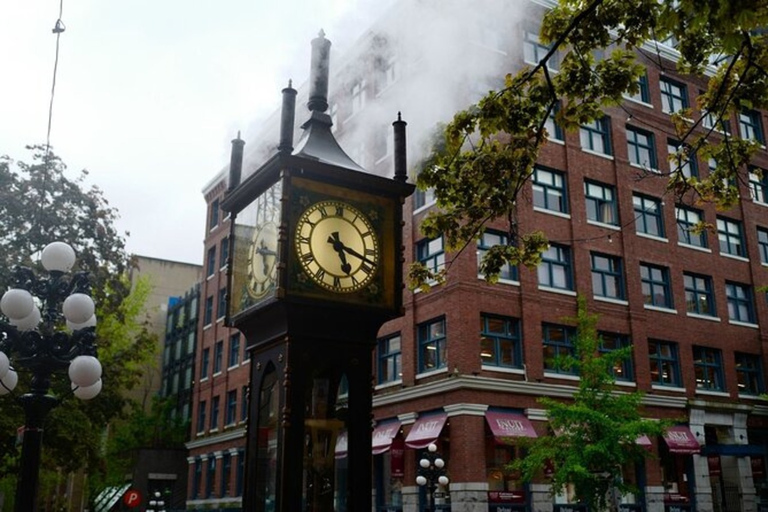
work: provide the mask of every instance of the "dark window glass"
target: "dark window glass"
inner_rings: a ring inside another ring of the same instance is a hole
[[[482,364],[486,365],[518,368],[522,368],[522,352],[519,334],[519,321],[515,318],[482,314],[481,319],[481,335],[480,352]]]
[[[417,330],[418,334],[419,360],[419,371],[422,372],[434,370],[445,367],[446,363],[446,329],[445,320],[443,318],[424,323],[418,325]]]
[[[572,290],[573,288],[570,247],[553,244],[542,254],[542,260],[538,268],[538,273],[539,285],[545,287],[568,290]]]
[[[648,345],[648,350],[650,362],[650,370],[651,382],[658,385],[680,387],[680,380],[679,363],[677,349],[677,344],[670,342],[655,340],[649,340]]]
[[[576,335],[575,328],[565,326],[549,324],[542,324],[543,344],[543,350],[544,366],[545,370],[566,374],[576,374],[575,369],[571,367],[567,367],[562,358],[575,355],[573,341]]]
[[[673,304],[672,299],[668,269],[667,268],[654,265],[640,263],[641,284],[642,291],[646,305],[667,308],[671,308]]]
[[[697,388],[716,391],[725,391],[725,386],[724,381],[721,350],[706,347],[693,346],[694,370]]]
[[[692,273],[684,273],[684,282],[686,297],[686,308],[688,313],[710,316],[716,316],[716,312],[713,287],[711,277]]]
[[[401,338],[399,334],[379,339],[377,343],[377,353],[378,365],[377,380],[379,384],[399,381],[402,377],[402,363]]]

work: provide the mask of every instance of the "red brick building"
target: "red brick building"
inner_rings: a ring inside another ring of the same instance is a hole
[[[543,230],[552,243],[539,269],[508,268],[499,284],[489,286],[478,274],[477,260],[487,246],[505,241],[506,224],[491,223],[477,246],[454,255],[445,252],[441,239],[425,240],[417,226],[435,203],[429,191],[419,192],[405,204],[406,266],[416,259],[435,269],[450,264],[447,281],[427,293],[404,291],[405,316],[383,326],[375,353],[374,507],[380,510],[418,511],[427,502],[415,482],[418,460],[429,441],[435,442],[445,461],[450,484],[440,490],[437,504],[459,510],[578,510],[567,489],[553,497],[546,481],[525,484],[503,467],[520,450],[496,441],[506,425],[520,435],[547,435],[546,413],[536,399],[542,396],[569,398],[578,377],[553,367],[552,357],[572,351],[573,326],[562,319],[575,315],[577,293],[586,297],[590,311],[597,313],[605,350],[632,345],[632,359],[616,370],[617,390],[642,390],[648,415],[679,423],[665,438],[648,440],[654,456],[638,468],[624,468],[623,474],[640,488],[636,495],[618,497],[623,510],[762,510],[765,506],[768,415],[764,394],[764,345],[768,340],[768,301],[758,287],[768,282],[768,174],[744,169],[738,206],[719,212],[712,205],[679,203],[666,190],[669,155],[677,144],[669,112],[694,105],[706,80],[676,74],[674,49],[660,43],[642,57],[647,70],[640,95],[607,112],[604,119],[570,134],[549,126],[551,136],[518,209],[521,231]],[[332,62],[331,111],[340,143],[361,166],[377,174],[391,174],[391,122],[399,108],[410,126],[411,155],[419,149],[417,134],[434,124],[432,101],[444,116],[473,100],[497,78],[527,61],[534,62],[547,50],[537,42],[537,7],[522,14],[491,3],[469,16],[453,4],[443,16],[462,20],[462,37],[452,37],[451,26],[425,23],[424,32],[413,34],[394,22],[406,16],[430,21],[426,6],[400,3],[347,56]],[[203,191],[210,208],[205,245],[207,276],[201,290],[203,328],[197,353],[193,429],[197,434],[190,442],[189,507],[238,505],[242,486],[243,413],[248,371],[244,341],[222,325],[228,226],[217,207],[227,185],[224,171]],[[732,136],[758,139],[765,146],[765,112],[745,111],[722,128]],[[246,171],[264,161],[263,141],[278,142],[275,122],[246,145]],[[686,163],[684,172],[706,176],[711,163],[697,159]],[[424,53],[426,33],[440,41],[441,55]],[[768,169],[768,153],[763,148],[752,162],[757,168]],[[689,228],[703,219],[714,228],[701,234]],[[471,64],[450,69],[442,54]]]

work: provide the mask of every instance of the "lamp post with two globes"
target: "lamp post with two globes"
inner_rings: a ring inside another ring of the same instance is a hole
[[[0,321],[0,395],[13,394],[21,373],[30,374],[30,388],[28,392],[15,396],[25,415],[21,456],[14,509],[18,512],[37,512],[37,496],[44,421],[49,411],[62,400],[50,394],[51,376],[68,371],[74,396],[85,400],[93,398],[100,392],[102,367],[96,356],[95,333],[95,306],[89,295],[90,287],[86,271],[68,274],[75,262],[75,252],[69,245],[56,241],[45,247],[41,254],[41,263],[50,275],[39,278],[30,268],[18,266],[14,270],[14,287],[4,293],[0,301],[0,309],[9,322]]]
[[[430,443],[427,448],[427,451],[419,461],[419,467],[417,471],[416,483],[420,486],[426,486],[427,493],[430,512],[434,512],[435,508],[435,491],[438,484],[442,486],[448,485],[449,481],[448,477],[446,476],[445,461],[437,451],[437,447],[434,443]]]

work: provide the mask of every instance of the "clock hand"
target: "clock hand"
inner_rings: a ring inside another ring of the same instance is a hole
[[[337,252],[341,261],[341,269],[345,274],[350,274],[351,270],[351,265],[347,262],[345,254],[343,252],[345,248],[344,244],[340,241],[338,232],[334,232],[328,237],[327,242],[332,244],[333,249]]]
[[[262,259],[263,271],[266,277],[269,275],[270,267],[267,261],[267,256],[276,256],[276,252],[268,248],[265,241],[262,239],[259,247],[256,252],[261,255]]]
[[[374,266],[377,264],[356,251],[342,244],[342,250],[345,252],[358,258],[364,262],[369,264],[370,265]]]

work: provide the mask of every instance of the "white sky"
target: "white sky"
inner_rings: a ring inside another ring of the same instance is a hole
[[[274,111],[280,105],[280,91],[291,77],[297,85],[307,79],[311,40],[322,27],[337,51],[349,46],[391,0],[64,0],[62,19],[67,29],[61,36],[58,73],[53,109],[51,145],[68,166],[70,178],[87,168],[90,183],[102,188],[109,203],[120,211],[119,231],[130,232],[126,246],[132,254],[202,264],[205,205],[201,192],[204,185],[229,162],[230,139],[255,120]],[[16,160],[32,160],[24,145],[45,143],[56,38],[51,31],[59,14],[59,0],[7,1],[0,2],[0,152]]]

